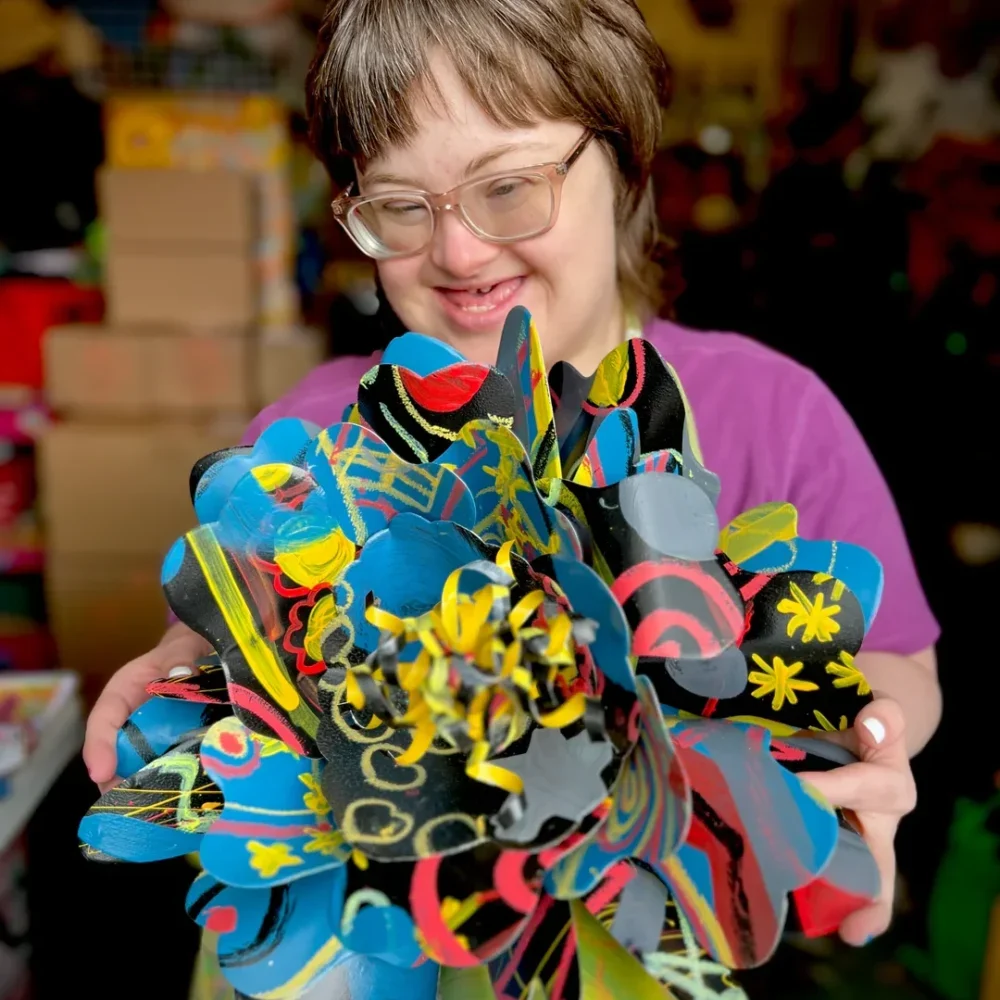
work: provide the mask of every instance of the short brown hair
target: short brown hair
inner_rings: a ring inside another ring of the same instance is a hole
[[[576,121],[593,132],[612,153],[620,176],[618,196],[618,273],[624,300],[646,320],[660,305],[661,272],[654,259],[659,241],[650,172],[661,130],[661,109],[668,99],[669,75],[664,54],[653,39],[634,0],[331,0],[319,32],[317,50],[307,81],[307,104],[312,144],[339,189],[354,181],[354,161],[363,166],[390,145],[406,143],[417,129],[412,101],[421,88],[434,86],[428,67],[429,52],[438,48],[447,53],[463,83],[486,114],[504,127],[526,127],[542,119]]]

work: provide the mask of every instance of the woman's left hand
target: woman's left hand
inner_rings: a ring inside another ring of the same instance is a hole
[[[898,824],[916,806],[916,791],[904,737],[905,721],[900,705],[890,698],[877,698],[859,713],[853,729],[842,733],[824,733],[824,737],[842,744],[859,757],[861,761],[824,772],[800,773],[835,806],[854,812],[881,875],[881,892],[872,904],[847,916],[840,928],[840,936],[849,944],[860,946],[886,931],[892,918],[896,871],[894,840]]]

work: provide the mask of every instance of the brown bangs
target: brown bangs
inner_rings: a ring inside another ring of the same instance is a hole
[[[436,85],[427,66],[431,51],[445,52],[473,98],[494,121],[505,127],[525,127],[542,120],[573,120],[592,130],[616,150],[620,167],[632,166],[623,139],[647,162],[652,156],[660,126],[660,102],[666,79],[663,58],[630,0],[337,0],[332,2],[322,25],[316,58],[309,74],[307,94],[314,146],[338,183],[350,182],[352,172],[336,162],[346,158],[365,164],[390,145],[405,144],[415,133],[414,100],[435,98]],[[637,44],[646,58],[637,61]]]

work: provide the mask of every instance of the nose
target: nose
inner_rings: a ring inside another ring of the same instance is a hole
[[[501,247],[478,237],[466,226],[455,211],[444,210],[438,213],[435,231],[430,251],[430,257],[435,266],[455,279],[473,278],[495,259],[501,251]]]

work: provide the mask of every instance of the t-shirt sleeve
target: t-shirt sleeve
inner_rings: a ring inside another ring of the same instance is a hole
[[[923,592],[895,502],[884,478],[853,420],[830,390],[813,375],[803,396],[793,452],[789,495],[799,509],[799,535],[805,538],[838,540],[864,546],[881,561],[884,572],[884,590],[881,604],[865,642],[865,649],[911,655],[935,644],[941,631]]]
[[[261,411],[250,423],[240,442],[245,445],[255,443],[262,432],[271,424],[281,418],[291,417],[307,421],[322,428],[343,421],[345,411],[357,398],[359,378],[377,361],[377,355],[366,358],[347,356],[326,363],[314,370],[284,396]]]

